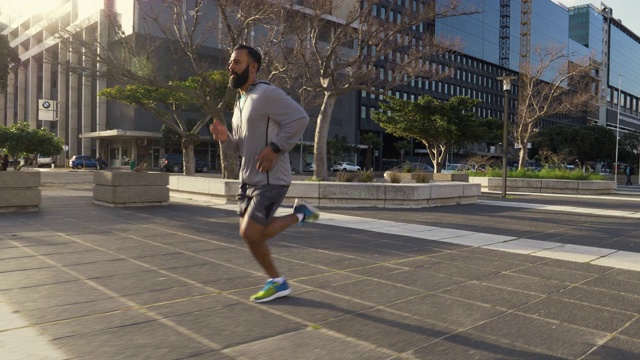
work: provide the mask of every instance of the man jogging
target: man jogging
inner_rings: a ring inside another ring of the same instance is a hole
[[[287,295],[291,290],[285,278],[277,270],[272,260],[270,250],[267,245],[268,240],[296,223],[315,221],[319,218],[319,212],[312,206],[296,201],[292,214],[274,218],[275,212],[285,197],[291,182],[291,171],[288,153],[301,136],[308,123],[308,115],[301,106],[294,101],[279,88],[263,81],[257,81],[257,74],[261,65],[262,55],[255,49],[245,45],[239,45],[234,49],[229,63],[230,81],[231,86],[239,91],[234,110],[232,124],[232,133],[228,132],[225,123],[216,118],[209,127],[214,139],[221,142],[225,151],[233,151],[241,156],[239,202],[240,227],[239,232],[247,244],[253,256],[265,271],[269,278],[262,290],[251,297],[251,301],[264,302]]]

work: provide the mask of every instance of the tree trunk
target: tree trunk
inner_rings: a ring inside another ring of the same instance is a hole
[[[519,156],[518,169],[524,169],[526,166],[526,162],[528,157],[528,153],[527,144],[525,143],[526,144],[521,144],[521,147],[519,152]]]
[[[220,155],[221,167],[222,175],[223,179],[239,179],[239,172],[238,155],[234,153],[225,152],[222,148],[222,144],[219,143]]]
[[[190,142],[185,140],[182,144],[183,158],[183,174],[186,176],[194,175],[195,171],[195,166],[194,145]]]
[[[315,135],[314,160],[315,165],[314,178],[324,181],[329,180],[327,162],[327,142],[330,125],[331,117],[337,98],[336,96],[329,92],[325,92],[320,112],[318,116]]]

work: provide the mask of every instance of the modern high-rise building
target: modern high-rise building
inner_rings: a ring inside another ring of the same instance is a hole
[[[422,93],[443,100],[462,94],[482,101],[475,109],[480,117],[502,118],[504,94],[498,77],[505,74],[518,75],[522,49],[553,45],[561,46],[574,58],[589,57],[599,65],[599,110],[585,116],[555,116],[542,122],[541,127],[555,122],[580,123],[595,123],[615,130],[620,123],[620,131],[640,130],[640,37],[632,32],[613,13],[613,9],[603,4],[600,9],[590,5],[567,7],[555,0],[464,0],[463,5],[479,11],[473,15],[440,19],[428,29],[435,35],[457,39],[462,46],[459,52],[441,59],[443,65],[454,69],[452,78],[438,80],[414,79],[396,88],[393,95],[406,99],[417,99]],[[58,134],[69,148],[64,155],[68,157],[77,154],[100,155],[115,166],[124,165],[127,159],[145,160],[155,166],[166,150],[161,145],[160,122],[145,111],[98,97],[97,93],[111,84],[85,69],[98,66],[75,54],[65,51],[58,40],[59,29],[80,25],[84,36],[97,36],[99,42],[112,42],[107,14],[115,13],[126,31],[143,35],[149,31],[144,24],[144,9],[154,2],[139,0],[50,0],[46,8],[27,6],[29,0],[0,2],[0,33],[8,37],[11,46],[18,50],[22,63],[17,72],[9,75],[7,90],[0,95],[0,125],[28,122],[32,127],[45,127]],[[379,108],[380,97],[364,90],[340,98],[331,123],[330,138],[335,134],[344,135],[350,143],[357,145],[363,132],[379,133],[384,145],[377,149],[376,168],[381,168],[383,158],[398,158],[397,151],[392,144],[398,139],[385,133],[370,117]],[[208,44],[221,69],[226,67],[228,52],[215,37]],[[207,136],[203,133],[203,141],[196,150],[201,156],[216,160],[213,142],[205,140]],[[207,5],[207,15],[219,22],[216,6],[212,0]],[[301,141],[308,143],[313,141],[313,121]],[[380,1],[376,12],[387,15],[389,1]],[[514,95],[509,104],[511,117],[515,116],[517,99]],[[491,154],[489,145],[473,149],[482,154]],[[406,0],[401,3],[407,7],[417,0]],[[309,154],[301,154],[305,160],[310,161]],[[86,71],[66,71],[75,68]]]

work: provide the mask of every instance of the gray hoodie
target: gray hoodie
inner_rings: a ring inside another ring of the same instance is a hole
[[[242,158],[240,173],[240,182],[251,185],[291,185],[291,167],[288,153],[299,140],[308,123],[309,118],[305,110],[281,89],[261,80],[248,88],[246,93],[236,101],[232,123],[232,132],[224,145],[225,150],[232,150],[239,154]],[[284,151],[279,154],[273,168],[268,172],[259,172],[256,167],[259,154],[271,141]]]

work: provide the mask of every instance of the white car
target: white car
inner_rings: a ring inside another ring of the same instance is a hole
[[[37,159],[37,166],[40,167],[50,167],[54,162],[53,156],[46,156],[38,154]]]
[[[463,164],[448,164],[442,171],[443,174],[450,173],[463,172],[468,170],[471,168],[467,165]]]
[[[341,171],[361,171],[360,167],[353,163],[347,162],[342,162],[332,166],[332,172]]]

